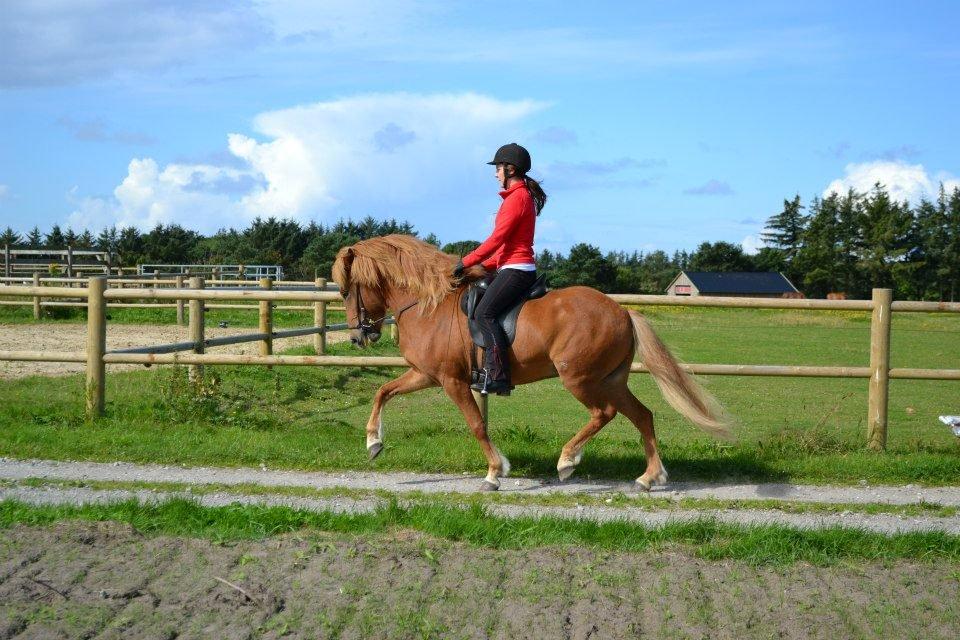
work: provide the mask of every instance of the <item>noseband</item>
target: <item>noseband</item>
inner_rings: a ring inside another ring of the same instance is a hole
[[[374,330],[374,325],[380,323],[387,317],[386,314],[375,320],[370,320],[362,300],[360,286],[356,284],[355,289],[358,324],[354,328],[348,325],[348,329],[353,330],[360,330],[365,337],[373,333],[379,333]],[[395,320],[399,320],[400,315],[408,309],[416,305],[420,301],[415,301],[400,309],[395,315]]]

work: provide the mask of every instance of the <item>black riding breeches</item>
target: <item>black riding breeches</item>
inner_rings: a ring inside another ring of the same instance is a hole
[[[496,345],[503,356],[506,365],[509,344],[506,336],[502,328],[497,321],[497,317],[518,301],[520,297],[526,294],[536,279],[536,271],[523,271],[516,269],[501,269],[489,285],[483,297],[477,306],[474,316],[484,337],[487,346]]]

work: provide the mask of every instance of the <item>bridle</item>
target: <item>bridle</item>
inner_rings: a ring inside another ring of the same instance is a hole
[[[351,330],[360,330],[365,337],[373,333],[379,333],[374,330],[374,326],[384,320],[388,316],[385,314],[376,320],[370,320],[362,300],[361,290],[359,284],[354,286],[356,297],[356,301],[358,324],[354,327],[348,326],[347,328]],[[420,300],[415,301],[403,307],[394,314],[395,321],[398,321],[402,313],[407,310],[418,304]]]

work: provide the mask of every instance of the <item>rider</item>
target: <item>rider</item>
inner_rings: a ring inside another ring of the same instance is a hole
[[[453,276],[460,278],[465,269],[480,263],[487,269],[496,268],[496,273],[474,313],[487,346],[485,359],[486,383],[473,385],[478,390],[509,396],[511,388],[507,337],[496,318],[529,290],[536,278],[536,271],[533,248],[535,218],[540,214],[547,197],[538,182],[526,175],[531,167],[530,153],[517,143],[510,143],[499,148],[490,164],[496,167],[496,177],[501,187],[500,195],[503,201],[497,214],[493,233],[477,249],[463,257],[454,270]]]

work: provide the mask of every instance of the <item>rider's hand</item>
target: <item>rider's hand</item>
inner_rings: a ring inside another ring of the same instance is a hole
[[[454,268],[452,274],[454,278],[460,279],[464,275],[465,267],[463,263],[462,258]]]

